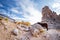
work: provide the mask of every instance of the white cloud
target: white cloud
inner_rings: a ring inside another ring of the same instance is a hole
[[[11,11],[15,13],[19,13],[19,11],[15,8],[11,8]]]
[[[41,13],[34,8],[32,7],[30,7],[25,10],[28,11],[30,14],[30,16],[26,14],[24,16],[26,19],[31,20],[29,21],[33,24],[37,22],[41,21],[41,17],[42,17]]]
[[[2,3],[1,5],[0,3],[0,7],[3,7]]]
[[[17,1],[18,3],[17,5],[21,5],[22,9],[23,9],[23,12],[22,13],[23,13],[23,15],[25,18],[21,20],[25,20],[31,22],[31,24],[34,24],[34,23],[41,21],[41,17],[42,17],[41,12],[39,11],[34,7],[36,6],[35,3],[33,3],[32,1],[28,0]],[[27,12],[30,13],[30,15],[27,15]],[[34,6],[35,5],[35,6]]]
[[[58,10],[54,11],[57,13],[58,16],[60,14],[60,10]]]
[[[24,18],[15,17],[12,19],[16,19],[14,20],[19,22],[25,20],[23,21],[28,21]]]
[[[60,0],[54,0],[54,2],[60,2]]]
[[[0,12],[2,14],[6,14],[7,12],[3,9],[1,9]]]
[[[53,3],[52,7],[55,8],[60,8],[60,3]]]
[[[59,9],[60,11],[60,0],[56,1],[58,0],[54,0],[54,3],[52,4],[52,8],[56,10],[54,10],[59,16],[60,12]]]

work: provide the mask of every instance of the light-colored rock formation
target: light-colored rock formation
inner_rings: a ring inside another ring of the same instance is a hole
[[[19,32],[18,29],[15,29],[12,31],[13,35],[17,36]]]
[[[60,32],[59,32],[56,30],[51,29],[47,31],[49,33],[46,35],[49,39],[50,40],[60,40]],[[48,34],[49,36],[50,37],[47,36]]]
[[[43,23],[47,23],[48,24],[48,28],[60,29],[60,23],[59,19],[60,21],[60,16],[56,14],[56,12],[50,10],[48,6],[46,6],[42,8],[42,21]]]
[[[19,25],[21,26],[17,25],[17,28],[23,31],[29,31],[30,29],[28,28],[31,28],[25,25]]]
[[[36,37],[41,33],[43,33],[45,31],[43,27],[40,25],[36,23],[37,24],[31,25],[30,30],[32,35]]]

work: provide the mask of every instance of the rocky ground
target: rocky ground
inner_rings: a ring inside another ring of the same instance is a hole
[[[5,22],[3,19],[2,23],[3,21],[2,25],[0,22],[0,40],[60,40],[60,30],[54,29],[50,29],[47,31],[48,30],[43,30],[45,31],[38,34],[40,35],[34,36],[32,35],[30,31],[24,31],[20,29],[19,30],[20,26],[17,26],[15,23],[11,22]],[[19,28],[18,29],[18,27],[19,27]]]

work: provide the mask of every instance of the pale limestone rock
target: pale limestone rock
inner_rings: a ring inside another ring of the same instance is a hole
[[[32,27],[30,29],[32,35],[36,37],[43,31],[44,31],[42,26],[36,23],[37,24],[32,25]]]
[[[25,25],[20,25],[22,26],[18,26],[17,28],[23,31],[29,31],[30,29],[28,28],[31,28]]]
[[[48,28],[59,29],[60,29],[60,16],[56,14],[56,12],[50,10],[48,6],[46,6],[42,8],[42,21],[43,23],[47,23],[48,24]]]
[[[12,32],[13,34],[17,36],[18,34],[18,29],[14,29]]]
[[[49,40],[60,40],[59,36],[60,34],[60,32],[56,32],[58,31],[56,30],[51,29],[47,31],[48,33],[47,34],[47,36],[46,34],[47,38],[49,38]],[[47,37],[48,34],[49,36],[48,35]]]

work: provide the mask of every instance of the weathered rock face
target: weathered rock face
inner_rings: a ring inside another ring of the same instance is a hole
[[[50,17],[52,12],[49,8],[50,7],[46,6],[42,9],[42,12],[43,18],[52,18]]]
[[[56,12],[50,10],[48,6],[44,6],[46,7],[42,8],[42,17],[43,15],[42,20],[43,23],[47,23],[48,24],[48,28],[54,28],[58,29],[59,28],[60,30],[60,20],[59,22],[60,18],[60,15],[57,15]]]
[[[30,30],[31,33],[34,37],[38,37],[39,34],[44,32],[45,31],[43,27],[37,23],[33,24],[35,25],[31,25]]]

